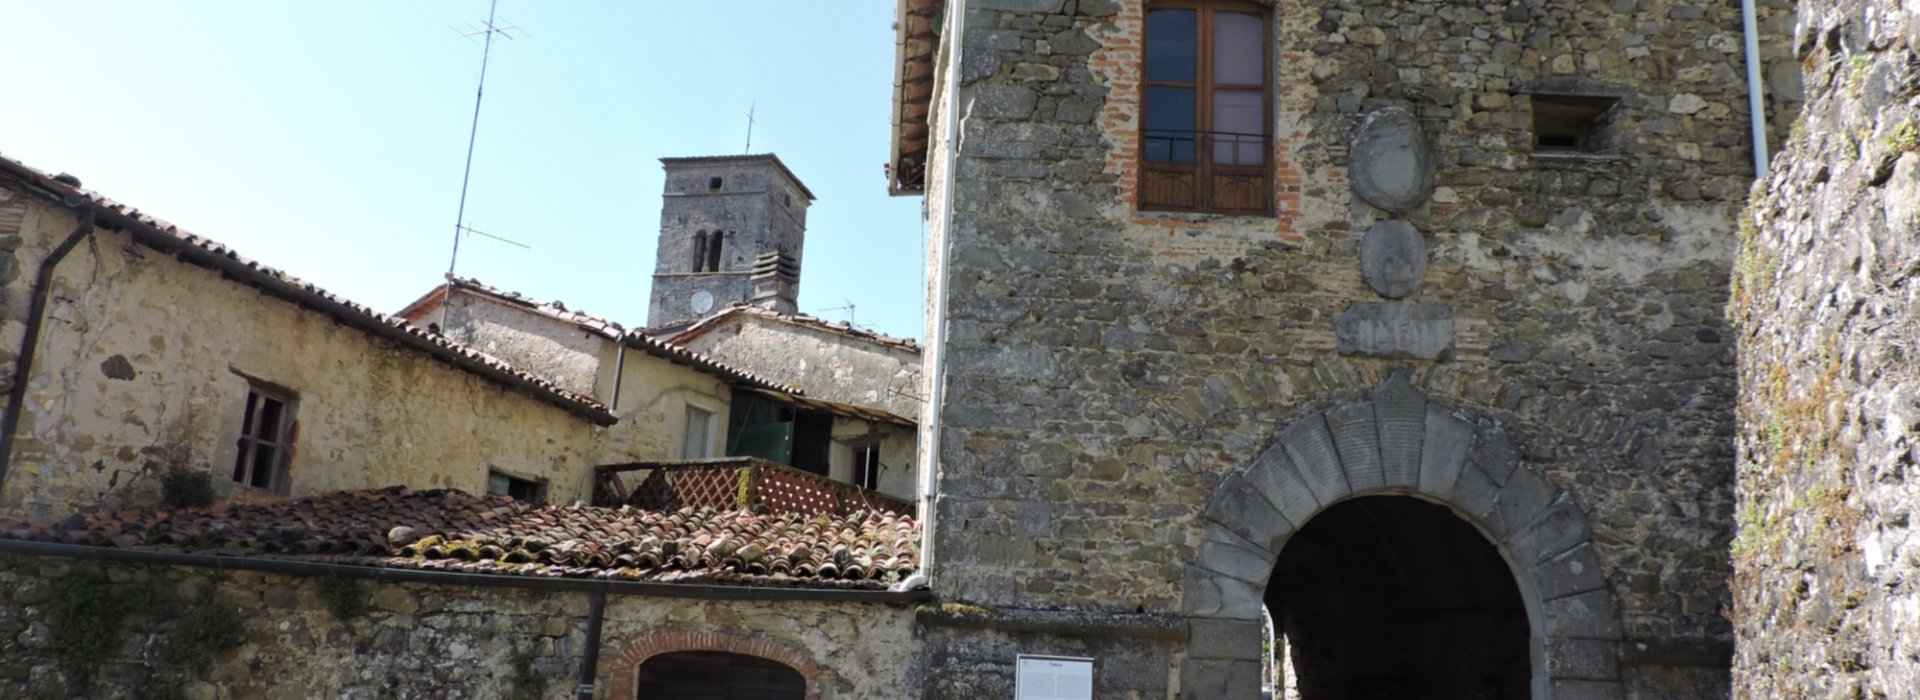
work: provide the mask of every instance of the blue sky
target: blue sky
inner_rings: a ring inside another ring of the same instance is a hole
[[[447,268],[482,46],[459,32],[485,21],[486,0],[420,2],[199,0],[39,2],[0,0],[0,66],[0,153],[45,170],[72,172],[89,187],[348,297],[391,313],[436,285]],[[471,236],[462,243],[459,274],[633,325],[643,324],[659,226],[662,157],[740,153],[745,145],[747,110],[755,104],[752,151],[777,153],[819,198],[810,210],[800,301],[801,311],[845,320],[849,302],[859,323],[896,336],[921,337],[923,234],[920,198],[888,198],[884,181],[893,55],[891,0],[688,2],[500,0],[498,15],[525,32],[493,46],[466,214],[469,226],[531,245],[530,250]]]

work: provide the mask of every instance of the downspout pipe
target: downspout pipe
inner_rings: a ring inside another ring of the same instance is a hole
[[[62,204],[71,209],[80,209],[79,222],[42,262],[37,270],[25,329],[13,375],[13,385],[7,397],[4,417],[0,419],[0,494],[4,492],[14,450],[16,432],[22,415],[32,368],[50,294],[55,268],[95,229],[96,211],[81,194],[70,194],[62,196]]]
[[[948,290],[953,244],[955,173],[958,167],[959,107],[959,70],[966,6],[964,0],[948,0],[942,39],[949,47],[943,99],[946,108],[932,113],[945,115],[943,134],[947,162],[942,178],[940,211],[935,214],[940,219],[941,241],[933,288],[936,295],[929,332],[929,376],[931,384],[923,417],[927,424],[927,450],[920,476],[921,505],[918,515],[922,528],[921,573],[929,578],[936,565],[935,534],[937,527],[937,473],[941,460],[942,413],[946,375]]]
[[[1754,171],[1754,177],[1758,179],[1766,176],[1769,168],[1769,156],[1758,44],[1758,28],[1754,0],[1741,0],[1749,108]]]
[[[606,599],[606,593],[601,590],[594,590],[590,595],[585,645],[578,677],[578,682],[574,694],[575,700],[594,700],[598,661],[604,618]]]
[[[623,332],[615,338],[616,347],[615,368],[613,379],[613,385],[610,396],[609,411],[618,416],[623,379],[624,367],[624,357],[627,344],[627,334]]]

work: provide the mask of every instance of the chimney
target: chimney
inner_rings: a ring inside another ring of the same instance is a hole
[[[797,314],[797,295],[799,267],[795,258],[783,252],[770,252],[759,255],[755,260],[751,269],[752,298],[751,302],[754,306],[784,314]]]

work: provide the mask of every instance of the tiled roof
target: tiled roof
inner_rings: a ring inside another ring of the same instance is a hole
[[[931,137],[929,119],[932,109],[938,46],[946,0],[897,0],[895,24],[896,47],[891,144],[887,168],[889,194],[911,195],[924,193],[927,161]]]
[[[582,506],[532,506],[504,497],[478,497],[451,490],[411,491],[400,486],[377,490],[337,492],[300,499],[259,503],[221,503],[206,509],[74,516],[55,524],[0,520],[0,538],[126,549],[521,576],[609,579],[613,580],[879,590],[915,572],[920,528],[913,517],[867,512],[842,517],[804,514],[758,515],[749,512],[684,509],[674,512]]]
[[[559,301],[542,302],[517,293],[496,288],[474,279],[456,277],[451,280],[451,287],[460,292],[488,299],[569,323],[614,342],[624,342],[627,346],[666,360],[712,373],[725,379],[755,387],[781,392],[798,393],[799,389],[729,365],[706,355],[673,345],[641,331],[624,329],[621,325],[605,318],[570,309]],[[441,285],[411,303],[395,315],[417,324],[423,315],[443,301],[449,285]]]
[[[78,187],[5,156],[0,156],[0,173],[9,174],[55,198],[69,198],[91,205],[102,224],[124,229],[138,241],[177,254],[183,261],[220,271],[238,281],[252,285],[269,294],[326,314],[342,323],[394,342],[402,347],[421,352],[459,368],[549,402],[604,425],[614,423],[614,416],[597,399],[559,388],[546,379],[517,368],[504,361],[408,324],[405,320],[379,312],[243,256],[228,247],[89,190]]]
[[[829,321],[806,314],[785,314],[758,307],[735,303],[715,313],[697,321],[668,337],[671,343],[682,344],[717,327],[734,318],[753,317],[781,322],[814,329],[879,345],[894,347],[917,353],[921,352],[921,347],[914,339],[894,337],[858,327],[846,322]]]

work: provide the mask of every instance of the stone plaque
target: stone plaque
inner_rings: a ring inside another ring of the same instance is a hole
[[[1391,299],[1402,299],[1417,290],[1423,278],[1427,262],[1427,247],[1421,234],[1408,222],[1397,218],[1375,223],[1364,236],[1360,246],[1360,261],[1365,280],[1376,293]]]
[[[1396,214],[1417,207],[1431,195],[1434,185],[1435,160],[1418,122],[1410,111],[1392,106],[1368,113],[1356,131],[1349,151],[1351,184],[1356,193],[1371,205]]]
[[[1337,351],[1343,355],[1359,355],[1372,357],[1429,360],[1438,359],[1451,350],[1454,340],[1454,324],[1450,306],[1443,304],[1399,302],[1364,302],[1351,305],[1336,321]]]

